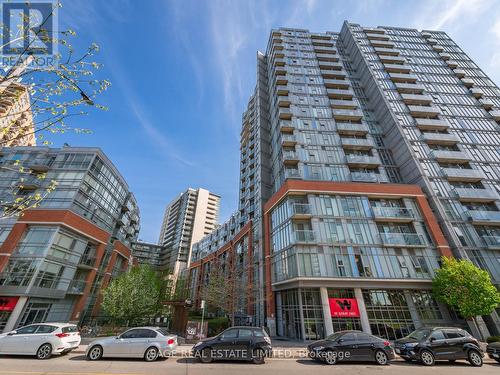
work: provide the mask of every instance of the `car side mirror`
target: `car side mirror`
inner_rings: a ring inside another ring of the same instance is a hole
[[[15,330],[10,332],[6,335],[11,336],[17,334],[17,331],[16,332]]]
[[[115,339],[121,339],[121,335],[117,336],[116,335]]]
[[[341,343],[345,340],[341,338],[336,341],[339,343]]]
[[[431,337],[430,339],[429,337],[429,342],[433,342],[437,340],[436,339],[435,337]]]

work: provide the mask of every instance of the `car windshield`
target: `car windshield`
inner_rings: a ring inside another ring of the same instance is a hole
[[[421,340],[428,336],[430,334],[430,330],[426,329],[420,329],[413,332],[409,335],[406,337],[411,338],[417,340]]]
[[[325,338],[327,339],[325,340],[334,341],[340,337],[342,335],[339,333],[335,333],[331,335]]]

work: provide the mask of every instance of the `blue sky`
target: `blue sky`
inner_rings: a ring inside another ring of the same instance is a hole
[[[57,135],[51,139],[56,147],[66,141],[74,146],[100,146],[122,173],[138,200],[141,212],[141,239],[156,243],[165,205],[187,187],[204,187],[222,196],[221,220],[226,219],[237,206],[239,159],[239,136],[241,115],[255,84],[256,50],[265,50],[269,29],[283,26],[305,28],[315,31],[339,31],[344,20],[368,26],[386,25],[445,30],[497,83],[500,83],[500,0],[422,0],[418,1],[362,0],[255,1],[181,0],[162,1],[66,0],[60,12],[61,28],[71,27],[78,32],[77,46],[83,47],[96,41],[102,49],[96,59],[104,64],[100,75],[111,80],[112,86],[97,102],[109,107],[108,112],[96,111],[69,124],[94,130],[92,135]]]

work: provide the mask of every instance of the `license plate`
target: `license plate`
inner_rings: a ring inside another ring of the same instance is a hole
[[[401,353],[400,349],[396,348],[395,351],[398,355],[399,354]]]

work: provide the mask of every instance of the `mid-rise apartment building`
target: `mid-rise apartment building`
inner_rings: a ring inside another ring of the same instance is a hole
[[[307,30],[283,28],[271,31],[266,52],[257,55],[257,84],[242,120],[239,219],[241,232],[251,232],[243,258],[251,272],[248,305],[241,308],[254,316],[254,324],[266,324],[273,334],[302,339],[318,339],[338,330],[355,328],[391,339],[401,337],[416,327],[438,325],[467,326],[467,322],[431,297],[431,282],[441,256],[455,256],[468,259],[489,272],[495,285],[500,286],[500,201],[499,126],[500,90],[462,50],[443,32],[390,27],[368,28],[345,22],[340,32],[314,33]],[[241,238],[241,233],[236,231],[223,242],[218,236],[209,236],[196,245],[191,270],[194,301],[210,275],[210,269],[221,265]],[[469,326],[475,335],[499,334],[500,322],[497,309],[491,316],[478,317],[479,327]]]
[[[190,262],[192,245],[213,231],[217,225],[218,221],[220,198],[219,196],[203,188],[195,189],[189,188],[166,206],[158,244],[166,248],[161,260],[163,268],[171,270],[175,278],[182,271],[188,267]]]
[[[36,140],[29,92],[27,87],[19,83],[11,81],[6,81],[4,85],[0,85],[0,147],[27,146],[35,146]]]
[[[112,279],[128,269],[132,262],[131,243],[136,240],[139,230],[139,212],[136,201],[126,182],[115,167],[99,148],[64,147],[59,149],[43,147],[0,148],[0,296],[7,306],[0,311],[0,331],[7,331],[26,324],[48,321],[69,321],[80,322],[99,314],[101,297],[100,291],[107,286]],[[35,205],[31,205],[19,215],[12,215],[12,206],[38,195],[43,198]]]
[[[137,241],[132,243],[131,248],[133,257],[139,265],[147,265],[151,266],[154,270],[162,270],[162,257],[166,251],[165,247],[156,244],[148,243],[141,241]]]

